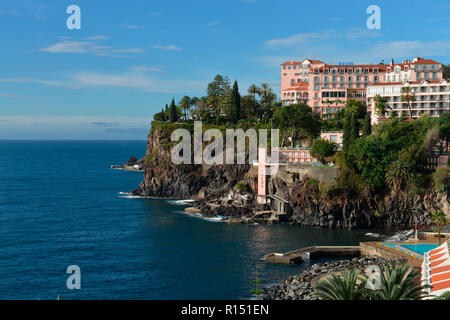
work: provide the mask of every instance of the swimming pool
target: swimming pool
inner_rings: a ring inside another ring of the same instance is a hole
[[[419,259],[423,259],[424,253],[425,253],[438,247],[438,245],[436,244],[422,243],[418,244],[414,244],[392,243],[386,242],[384,243],[380,243],[380,246],[381,245],[392,248],[401,252],[409,255],[413,255]]]

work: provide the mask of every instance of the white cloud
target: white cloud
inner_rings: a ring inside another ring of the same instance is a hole
[[[367,39],[379,36],[381,34],[377,31],[370,30],[363,28],[349,28],[351,29],[341,30],[333,29],[325,31],[320,32],[304,33],[295,34],[287,37],[268,40],[263,43],[263,45],[268,46],[276,46],[278,47],[283,46],[287,47],[289,46],[302,45],[313,42],[322,42],[327,40],[338,39],[345,39],[352,40],[363,39]]]
[[[100,40],[106,40],[110,38],[107,36],[101,35],[97,35],[95,36],[94,36],[86,38],[86,40],[95,40],[93,41]]]
[[[222,24],[218,21],[212,21],[210,22],[209,22],[203,25],[203,27],[210,27]]]
[[[101,37],[101,39],[105,39],[104,36],[96,36],[94,40],[93,37],[88,41],[64,40],[38,50],[38,51],[52,53],[65,53],[88,54],[92,54],[97,56],[122,57],[128,57],[129,54],[140,53],[145,50],[138,48],[121,48],[103,45],[100,45],[97,40]]]
[[[146,92],[176,93],[193,92],[203,90],[207,83],[201,81],[178,79],[165,79],[147,74],[146,71],[155,71],[157,67],[131,67],[133,71],[121,73],[104,73],[92,71],[86,71],[69,74],[66,79],[56,80],[52,80],[24,78],[0,78],[0,82],[4,82],[28,84],[38,84],[48,86],[64,87],[70,89],[86,89],[96,87],[110,87],[135,89]],[[158,69],[160,72],[162,69]]]
[[[125,29],[140,29],[144,28],[142,26],[131,24],[125,23],[119,26],[118,27],[118,28]]]
[[[258,62],[269,67],[279,67],[281,63],[293,60],[300,60],[304,58],[312,58],[321,60],[330,63],[336,63],[340,61],[347,61],[357,63],[379,63],[383,58],[386,62],[392,58],[399,59],[410,58],[418,56],[427,57],[448,57],[450,50],[450,41],[400,41],[380,42],[369,45],[348,46],[348,43],[332,42],[331,41],[323,42],[319,41],[313,45],[307,45],[299,44],[290,48],[289,54],[285,53],[278,55],[264,56],[257,59]],[[446,63],[446,61],[441,62]]]
[[[156,49],[166,50],[173,51],[178,51],[182,50],[181,48],[175,45],[168,45],[164,46],[160,45],[153,45],[152,47]]]
[[[147,67],[149,66],[134,66],[130,68],[133,70],[139,72],[166,72],[165,68],[166,67],[157,65],[158,66]]]
[[[195,91],[200,90],[205,87],[205,83],[197,81],[178,79],[162,79],[148,76],[139,72],[129,72],[118,74],[109,74],[97,72],[81,72],[71,75],[71,81],[82,88],[99,86],[108,87],[115,87],[139,89],[144,91],[155,92],[175,93],[189,91]]]

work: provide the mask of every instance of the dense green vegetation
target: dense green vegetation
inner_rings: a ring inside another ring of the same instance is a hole
[[[446,65],[446,67],[444,64],[443,69],[443,78],[446,79],[450,79],[450,65]]]
[[[340,186],[348,191],[358,193],[364,191],[370,191],[375,192],[383,190],[386,186],[402,189],[407,188],[409,192],[416,193],[422,191],[432,182],[427,165],[427,156],[432,152],[439,152],[449,141],[450,114],[446,113],[439,118],[431,118],[425,115],[415,121],[403,121],[397,118],[387,120],[375,126],[373,134],[360,137],[355,128],[358,125],[353,116],[347,116],[344,131],[344,150],[337,158],[342,170]],[[435,178],[435,186],[438,191],[445,191],[447,184],[446,177],[447,169]]]
[[[412,194],[419,193],[433,185],[438,192],[445,192],[449,191],[448,170],[442,168],[432,175],[428,168],[427,161],[431,153],[438,153],[445,148],[450,140],[450,113],[445,113],[439,118],[434,118],[424,115],[417,120],[398,118],[394,112],[389,119],[384,117],[387,107],[385,98],[375,97],[375,107],[383,118],[380,124],[372,128],[370,116],[364,102],[360,100],[348,100],[345,108],[323,118],[313,112],[307,104],[295,104],[284,106],[277,102],[276,96],[271,88],[264,82],[261,86],[251,85],[247,91],[247,95],[241,96],[237,80],[232,85],[227,77],[217,75],[212,82],[208,84],[205,96],[200,98],[184,96],[177,105],[174,100],[153,117],[160,127],[185,126],[192,132],[194,120],[202,120],[203,129],[214,127],[225,133],[225,129],[236,128],[249,129],[280,128],[280,145],[292,147],[307,143],[312,146],[312,154],[323,162],[331,156],[341,169],[339,178],[336,184],[328,187],[330,194],[338,194],[359,195],[363,193],[379,193],[389,189],[405,190]],[[321,131],[336,131],[343,130],[343,150],[336,152],[336,148],[331,144],[318,140]],[[406,88],[401,99],[409,105],[414,99],[414,95]]]

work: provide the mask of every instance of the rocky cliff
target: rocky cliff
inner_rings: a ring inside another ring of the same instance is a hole
[[[173,129],[168,124],[164,125],[157,125],[153,124],[150,132],[148,136],[147,150],[145,158],[144,173],[144,180],[133,194],[144,196],[162,198],[183,199],[219,195],[227,192],[238,182],[243,179],[245,175],[250,169],[250,165],[219,165],[215,166],[203,165],[174,165],[171,160],[170,149],[172,145],[170,139]]]
[[[417,218],[419,225],[431,225],[431,213],[441,210],[450,218],[450,207],[447,193],[437,193],[431,189],[421,194],[410,195],[402,191],[388,191],[382,195],[357,197],[353,198],[343,194],[330,192],[313,183],[311,179],[306,176],[300,181],[288,181],[275,177],[269,180],[269,191],[289,201],[291,209],[289,220],[293,225],[332,228],[349,228],[394,227],[405,228],[413,226]],[[254,186],[256,172],[248,165],[219,165],[215,166],[201,165],[174,165],[171,160],[170,153],[171,144],[170,136],[176,125],[166,124],[153,125],[148,137],[148,143],[144,168],[144,180],[133,194],[150,197],[179,199],[196,198],[212,198],[226,194],[238,181],[245,181],[250,186]],[[218,208],[216,214],[232,210],[238,212],[239,208],[235,209],[231,208]],[[243,215],[248,211],[241,210]]]
[[[343,194],[331,195],[321,190],[306,176],[302,181],[294,183],[288,187],[285,182],[279,179],[272,181],[278,194],[289,200],[292,210],[290,220],[294,225],[331,228],[386,228],[397,227],[402,228],[414,226],[417,218],[418,225],[432,225],[431,214],[440,209],[450,217],[450,207],[447,193],[438,193],[430,189],[422,194],[409,195],[403,191],[389,191],[382,195],[370,195],[353,198]]]

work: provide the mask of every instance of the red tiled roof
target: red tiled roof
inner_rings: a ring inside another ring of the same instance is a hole
[[[300,62],[298,61],[289,61],[282,64],[282,65],[286,65],[291,64],[291,65],[295,64],[296,65],[304,63],[303,62],[303,61],[307,60],[314,64],[318,64],[323,63],[323,62],[319,60],[309,59],[305,59]]]

